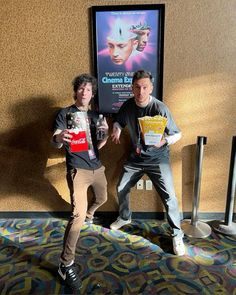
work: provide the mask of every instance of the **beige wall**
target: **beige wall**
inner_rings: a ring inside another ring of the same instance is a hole
[[[236,56],[236,1],[232,0],[121,1],[35,0],[0,0],[0,53],[1,66],[0,89],[1,136],[0,145],[0,211],[61,211],[70,209],[68,203],[69,198],[65,178],[65,164],[62,151],[57,151],[50,146],[51,127],[55,111],[60,107],[64,107],[72,102],[72,94],[71,81],[75,75],[92,70],[91,38],[89,16],[89,8],[94,5],[161,3],[166,3],[165,32],[164,89],[164,100],[171,110],[183,134],[181,141],[171,147],[174,178],[176,190],[181,208],[185,211],[191,211],[195,143],[198,135],[207,136],[209,142],[205,145],[201,189],[200,212],[224,212],[226,199],[232,136],[236,134],[236,100],[235,96]],[[128,137],[125,133],[120,146],[116,146],[109,141],[102,151],[101,156],[106,169],[109,186],[109,200],[100,210],[105,211],[117,211],[115,187],[127,151]],[[156,199],[155,191],[138,191],[133,188],[131,202],[132,210],[145,212],[162,211],[162,206]]]

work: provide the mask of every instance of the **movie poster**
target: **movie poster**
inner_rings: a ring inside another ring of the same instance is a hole
[[[152,72],[154,86],[153,95],[158,96],[156,84],[159,78],[160,58],[160,23],[159,19],[160,15],[160,10],[143,10],[129,10],[97,11],[96,14],[96,64],[98,83],[99,110],[105,113],[116,113],[119,109],[123,102],[132,96],[131,84],[133,73],[138,70],[143,69]]]

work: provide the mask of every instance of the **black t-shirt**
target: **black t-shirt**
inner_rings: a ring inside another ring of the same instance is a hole
[[[130,161],[134,164],[141,165],[153,165],[157,164],[161,162],[169,161],[169,148],[167,145],[157,148],[154,146],[149,146],[144,144],[140,131],[138,119],[145,116],[152,116],[160,115],[167,118],[167,125],[164,132],[165,135],[173,135],[180,132],[168,108],[165,104],[154,97],[151,96],[149,104],[145,107],[141,107],[137,106],[133,97],[127,100],[121,107],[119,111],[116,116],[115,121],[119,123],[122,128],[127,126],[130,134],[133,147],[132,148],[128,161]],[[137,145],[141,145],[141,153],[137,155],[136,151]]]
[[[93,148],[95,154],[95,158],[91,159],[88,151],[76,152],[71,152],[68,144],[64,144],[65,149],[66,153],[66,160],[67,170],[70,170],[74,168],[78,168],[90,170],[94,170],[100,168],[102,165],[99,159],[99,155],[97,147],[96,130],[96,125],[98,117],[98,113],[93,111],[88,110],[87,114],[89,121],[89,125],[90,129]],[[80,111],[75,105],[71,105],[71,106],[61,109],[58,113],[55,120],[54,125],[54,132],[58,129],[63,130],[67,128],[66,115],[68,113],[72,113]]]

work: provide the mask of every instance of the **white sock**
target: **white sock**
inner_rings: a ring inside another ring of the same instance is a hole
[[[66,267],[72,266],[74,264],[74,260],[73,259],[71,263],[70,261],[70,263],[66,265],[65,263],[61,261]]]

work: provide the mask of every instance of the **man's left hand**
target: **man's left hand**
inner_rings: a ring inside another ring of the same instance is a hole
[[[155,145],[153,145],[157,148],[159,148],[165,145],[166,143],[167,145],[167,140],[163,137],[159,143]]]

